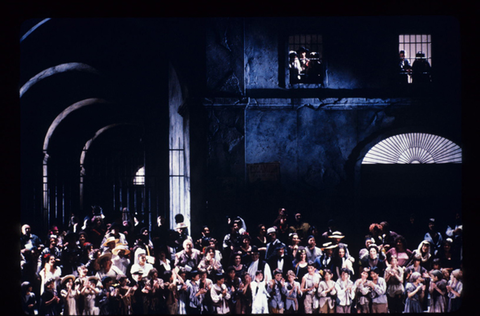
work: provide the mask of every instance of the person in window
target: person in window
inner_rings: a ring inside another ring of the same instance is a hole
[[[290,51],[289,54],[289,62],[290,78],[290,82],[291,84],[298,83],[301,78],[299,74],[301,70],[301,66],[297,53],[294,51]]]
[[[412,79],[414,84],[421,84],[430,83],[431,81],[431,67],[428,61],[426,60],[425,55],[423,52],[419,51],[420,52],[417,52],[415,61],[413,62],[412,69]]]
[[[319,54],[318,52],[311,52],[309,56],[310,61],[309,59],[308,67],[306,71],[309,82],[316,83],[320,83],[321,78],[322,74],[322,66]]]
[[[298,51],[299,59],[301,68],[300,69],[300,76],[304,78],[305,78],[306,74],[306,70],[307,70],[310,59],[307,57],[309,53],[309,50],[302,46]]]
[[[403,84],[407,84],[408,82],[408,76],[410,76],[412,71],[412,67],[409,62],[405,57],[405,51],[401,50],[399,53],[399,62],[398,66],[399,74],[399,83]]]

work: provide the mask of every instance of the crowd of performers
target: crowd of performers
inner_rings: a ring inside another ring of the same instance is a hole
[[[21,237],[22,305],[26,315],[113,315],[188,314],[349,313],[396,313],[447,312],[459,310],[463,290],[462,275],[462,226],[459,215],[446,227],[439,229],[434,217],[424,224],[413,221],[391,230],[388,222],[373,223],[366,228],[367,236],[348,236],[364,240],[364,248],[355,251],[346,244],[347,236],[339,231],[332,219],[328,223],[328,229],[322,233],[302,219],[302,214],[296,213],[293,221],[289,221],[287,211],[282,207],[278,212],[278,217],[269,225],[260,224],[248,228],[244,220],[238,216],[228,220],[228,233],[216,239],[208,226],[203,226],[199,239],[191,237],[181,215],[176,217],[176,230],[169,229],[163,218],[159,217],[157,225],[151,232],[135,217],[132,221],[119,218],[108,222],[100,208],[95,207],[91,218],[87,217],[83,224],[72,221],[67,229],[60,231],[55,225],[43,239],[33,233],[29,224],[23,224]]]

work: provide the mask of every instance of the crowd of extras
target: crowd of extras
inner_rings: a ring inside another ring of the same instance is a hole
[[[23,311],[29,315],[135,315],[158,314],[241,314],[396,313],[449,312],[460,309],[463,294],[462,271],[462,225],[459,214],[452,216],[451,222],[441,226],[434,217],[419,223],[413,215],[404,223],[392,225],[385,221],[366,225],[364,236],[350,236],[341,231],[333,219],[326,223],[327,229],[323,232],[303,218],[301,213],[288,215],[286,208],[279,209],[270,223],[255,223],[251,227],[239,216],[228,218],[222,234],[216,235],[215,228],[205,225],[198,236],[190,236],[189,229],[181,214],[176,215],[173,230],[164,218],[159,217],[150,232],[138,214],[129,215],[126,208],[120,218],[107,220],[100,207],[93,207],[91,215],[78,223],[74,215],[65,230],[53,225],[46,236],[37,236],[28,223],[21,226],[21,290]],[[347,241],[360,238],[361,249],[349,249]]]

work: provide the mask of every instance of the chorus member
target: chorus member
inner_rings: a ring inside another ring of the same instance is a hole
[[[354,275],[353,264],[354,260],[355,260],[352,256],[346,257],[347,253],[347,249],[342,245],[339,245],[337,249],[338,259],[337,257],[336,272],[337,276],[340,276],[340,273],[341,269],[345,268],[349,270],[350,271],[352,276]]]
[[[242,263],[242,256],[240,253],[236,253],[234,256],[233,263],[233,265],[232,265],[235,270],[235,273],[237,277],[241,277],[247,270],[247,266],[246,265]]]
[[[404,288],[403,284],[404,278],[404,269],[398,265],[397,257],[391,255],[390,264],[386,269],[384,274],[384,278],[386,282],[387,286],[387,294],[388,306],[390,313],[401,313],[404,309],[403,303],[404,299]]]
[[[325,268],[323,278],[325,279],[320,282],[317,292],[317,296],[319,297],[319,313],[335,313],[335,303],[336,297],[335,282],[332,280],[333,274],[329,269],[326,269]]]
[[[447,282],[443,278],[442,272],[438,270],[435,270],[430,273],[431,275],[431,280],[429,288],[430,298],[430,307],[429,311],[435,313],[445,313],[447,305],[446,304],[446,300],[445,295],[447,291],[446,288]]]
[[[276,250],[276,254],[270,257],[270,261],[268,262],[271,269],[274,270],[278,269],[284,271],[293,270],[293,258],[289,255],[286,253],[285,246],[281,245],[279,245]]]
[[[285,279],[283,277],[283,272],[279,269],[275,269],[273,273],[274,277],[270,282],[267,287],[267,291],[270,296],[269,305],[271,314],[284,314],[285,304],[283,297],[286,295],[287,291],[285,283]]]
[[[365,238],[365,248],[362,248],[359,252],[359,261],[363,260],[363,259],[368,257],[369,253],[369,251],[368,249],[371,244],[375,244],[375,242],[374,238],[370,235],[366,235]]]
[[[229,266],[226,270],[225,286],[226,285],[231,298],[228,302],[229,304],[229,308],[232,314],[240,314],[242,309],[240,298],[240,287],[241,281],[240,277],[237,277],[235,268],[233,266]]]
[[[308,273],[308,266],[307,255],[305,249],[300,249],[297,254],[297,256],[294,262],[294,271],[296,275],[296,279],[298,280],[302,280],[303,276],[307,273]]]
[[[253,279],[255,276],[257,271],[260,270],[262,271],[262,277],[264,277],[267,283],[272,279],[271,270],[269,265],[266,261],[259,258],[260,255],[258,250],[256,246],[252,246],[251,258],[251,262],[248,267],[247,271]]]
[[[266,281],[261,270],[257,270],[255,274],[255,280],[250,283],[251,290],[252,296],[252,314],[268,314],[268,301],[269,295],[266,288]]]
[[[463,290],[463,283],[461,279],[461,273],[462,275],[460,268],[452,271],[450,275],[450,279],[446,287],[447,291],[448,302],[448,306],[447,311],[450,312],[456,312],[460,308]]]
[[[315,294],[319,285],[321,278],[320,274],[316,270],[314,264],[310,261],[308,264],[308,273],[303,276],[301,286],[301,290],[303,295],[305,296],[304,301],[304,310],[306,314],[312,314],[318,307],[318,299]]]
[[[101,270],[97,271],[96,275],[99,280],[103,279],[103,277],[108,276],[114,279],[116,279],[118,275],[123,274],[123,273],[120,269],[113,265],[111,258],[112,258],[112,253],[108,252],[106,252],[97,258],[97,260],[98,264]]]
[[[122,275],[118,277],[119,285],[117,294],[119,298],[119,314],[122,315],[131,315],[132,313],[132,303],[133,289],[129,284],[130,282],[127,276],[123,275]]]
[[[36,311],[37,303],[37,301],[35,293],[33,292],[33,288],[32,284],[28,281],[24,281],[21,285],[22,303],[22,309],[25,315],[35,315]]]
[[[289,236],[290,244],[288,245],[287,252],[292,258],[296,258],[298,250],[302,249],[304,247],[300,245],[301,240],[300,239],[298,233],[294,232],[295,233],[290,233]]]
[[[47,280],[54,279],[55,285],[54,283],[54,288],[57,289],[62,273],[61,269],[57,264],[56,257],[52,254],[47,254],[44,258],[44,267],[40,270],[39,275],[41,279],[41,288],[40,295],[42,295],[45,288],[45,284]]]
[[[200,287],[200,276],[197,270],[190,271],[190,279],[186,281],[187,288],[186,292],[188,299],[188,303],[186,306],[186,310],[188,315],[193,314],[200,314],[202,310],[202,301],[204,298],[204,294],[206,293],[206,289]]]
[[[296,277],[294,272],[290,269],[287,273],[286,294],[285,309],[285,313],[290,314],[297,313],[299,310],[299,302],[298,297],[302,294],[300,282],[295,281]]]
[[[334,250],[339,246],[331,242],[323,243],[323,254],[315,259],[314,264],[315,268],[320,271],[323,270],[328,269],[333,272],[333,280],[336,281],[341,276],[337,274],[336,266],[339,266],[339,261]]]
[[[384,278],[379,276],[380,271],[377,267],[373,267],[370,271],[370,276],[372,279],[372,281],[368,281],[368,286],[372,287],[372,313],[388,313],[388,302],[386,293],[387,291],[387,285]]]
[[[205,248],[205,255],[200,261],[198,265],[198,269],[203,270],[205,270],[210,277],[214,275],[218,272],[222,272],[222,266],[221,262],[215,259],[215,249],[210,246]]]
[[[213,313],[213,308],[212,301],[210,293],[211,287],[213,286],[213,282],[208,276],[205,270],[199,270],[200,279],[199,286],[200,288],[205,290],[205,294],[203,296],[202,305],[201,310],[202,314],[209,314]]]
[[[412,263],[412,264],[406,267],[404,272],[405,280],[409,280],[410,276],[415,272],[417,272],[421,274],[422,278],[429,278],[427,269],[426,269],[421,265],[422,259],[421,255],[418,253],[414,255]]]
[[[413,272],[405,288],[405,293],[406,293],[404,313],[423,313],[422,303],[421,303],[425,296],[426,285],[422,284],[424,280],[419,272]]]
[[[41,295],[40,300],[39,315],[60,315],[60,302],[61,300],[57,293],[55,283],[56,283],[54,278],[51,278],[44,281],[44,289]]]
[[[430,244],[430,253],[435,256],[437,254],[443,243],[443,237],[441,233],[437,230],[436,226],[436,222],[435,218],[430,218],[428,224],[428,230],[424,237],[424,240],[427,240]]]
[[[148,275],[148,273],[153,267],[153,265],[147,262],[147,259],[146,250],[142,248],[138,248],[135,250],[134,259],[134,263],[130,268],[130,274],[133,275],[132,271],[139,270],[142,272],[142,275]]]
[[[164,284],[163,279],[159,278],[158,272],[156,268],[152,268],[149,272],[146,279],[145,284],[145,288],[147,292],[146,295],[146,302],[147,306],[148,314],[158,314],[161,310],[164,299],[162,293],[163,288],[164,290]]]
[[[215,314],[226,314],[230,313],[229,305],[228,302],[231,298],[230,294],[225,283],[225,277],[223,273],[216,273],[216,283],[212,285],[210,292],[213,303],[214,311]]]
[[[174,267],[184,267],[187,272],[197,268],[202,256],[200,251],[198,249],[194,249],[193,243],[190,239],[186,239],[183,243],[183,250],[175,254],[175,258]]]
[[[263,258],[265,257],[267,243],[266,230],[266,226],[262,224],[259,224],[257,228],[257,234],[253,240],[252,242],[252,246],[256,246],[260,254],[260,257]]]
[[[75,276],[73,275],[67,275],[62,278],[61,282],[62,286],[62,290],[59,292],[64,300],[64,310],[63,315],[79,315],[76,304],[78,295],[79,295],[78,291],[75,287],[75,282],[74,284]]]
[[[253,297],[251,289],[251,285],[252,279],[249,273],[245,272],[244,272],[241,277],[242,282],[241,282],[239,290],[239,298],[241,302],[241,313],[239,314],[251,314],[252,312],[252,301]]]
[[[307,256],[307,261],[314,261],[318,258],[323,254],[321,249],[320,248],[316,246],[316,240],[314,236],[313,235],[309,235],[307,239],[307,245],[305,248],[305,249]]]
[[[406,267],[406,266],[409,262],[412,255],[412,251],[408,249],[407,248],[407,244],[406,239],[401,235],[399,235],[395,238],[394,243],[394,247],[390,248],[387,252],[386,254],[387,262],[390,262],[390,260],[392,256],[396,256],[398,262],[398,266],[402,267]]]
[[[374,267],[378,268],[378,274],[383,276],[385,267],[386,266],[384,260],[381,259],[379,255],[379,246],[378,248],[376,244],[371,244],[369,247],[369,255],[368,257],[363,259],[360,263],[362,268],[369,267],[367,268],[373,269]]]
[[[367,284],[370,270],[369,268],[364,268],[360,274],[360,278],[356,280],[354,284],[355,292],[355,302],[357,313],[370,313],[371,297],[372,288]]]
[[[84,308],[83,315],[99,315],[99,309],[96,305],[96,299],[100,292],[97,286],[98,278],[94,276],[90,276],[88,279],[88,283],[82,288],[81,293],[84,299]]]
[[[277,238],[277,230],[275,227],[271,227],[267,229],[267,234],[270,242],[268,243],[267,244],[265,257],[264,259],[268,261],[269,261],[272,256],[275,255],[277,247],[280,246],[286,247],[284,243]]]
[[[126,275],[127,273],[127,269],[130,264],[130,260],[129,257],[130,251],[126,245],[117,245],[112,251],[113,256],[112,257],[112,267],[116,267],[121,273],[121,274]]]
[[[337,295],[336,313],[351,313],[351,308],[355,294],[355,290],[353,281],[351,281],[350,276],[350,272],[346,269],[342,269],[340,278],[335,282],[335,288]]]

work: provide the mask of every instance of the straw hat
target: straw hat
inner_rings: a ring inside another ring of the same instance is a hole
[[[110,252],[103,252],[96,260],[97,263],[99,263],[105,258],[107,258],[111,259],[112,255],[112,253]]]
[[[72,279],[74,282],[76,278],[73,274],[70,274],[65,276],[61,279],[61,283],[62,285],[70,279]]]
[[[336,231],[334,232],[330,235],[329,234],[328,238],[343,238],[346,236],[342,235],[342,233],[338,231]]]
[[[116,237],[111,236],[110,237],[109,236],[103,244],[103,246],[105,246],[106,247],[109,243],[114,242],[117,244],[119,241],[119,239],[114,238]]]
[[[124,251],[125,255],[128,255],[130,252],[129,248],[127,247],[129,246],[118,244],[112,251],[112,252],[114,255],[118,255],[120,251]]]

